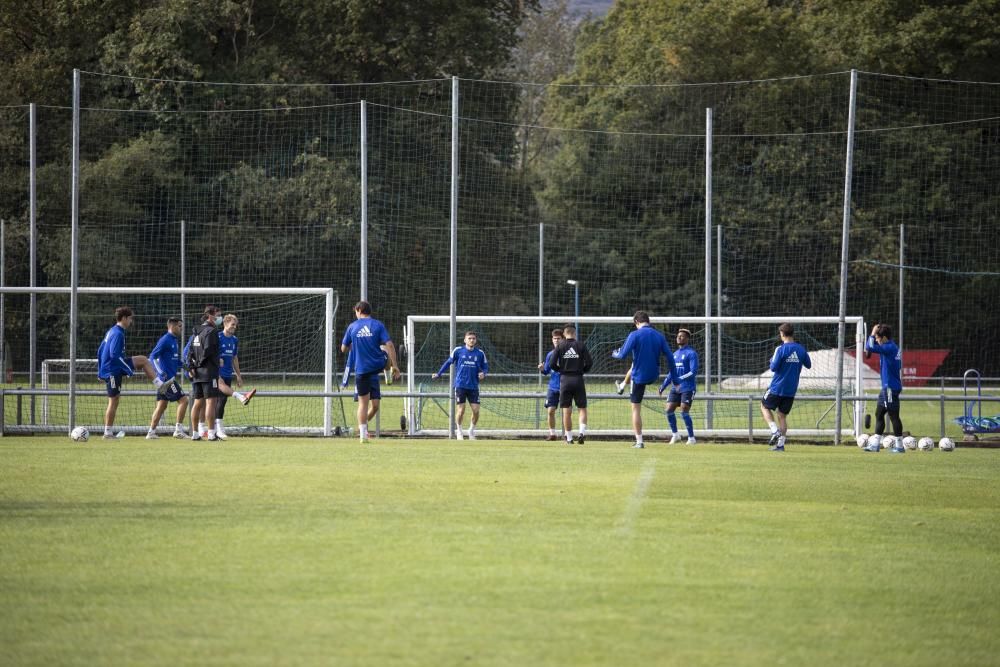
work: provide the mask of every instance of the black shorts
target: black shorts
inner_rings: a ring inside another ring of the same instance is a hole
[[[217,398],[220,394],[218,387],[218,378],[213,378],[208,381],[201,381],[197,380],[192,382],[192,390],[191,394],[192,398],[196,400],[200,399]]]
[[[639,404],[642,402],[647,384],[642,384],[633,382],[632,385],[629,398],[631,403],[635,404]]]
[[[120,395],[124,374],[116,374],[104,379],[106,386],[106,390],[107,396],[112,398]]]
[[[157,391],[157,402],[162,400],[170,402],[175,402],[186,396],[180,385],[174,378],[170,380],[165,382]]]
[[[379,380],[382,374],[382,369],[375,371],[356,375],[356,387],[358,396],[369,396],[370,400],[380,400],[381,396]]]
[[[765,393],[761,403],[767,408],[772,410],[776,409],[781,413],[786,415],[790,413],[794,401],[794,397],[788,396],[780,396],[769,391]]]
[[[669,404],[677,404],[691,406],[693,402],[693,398],[695,394],[695,391],[685,391],[681,392],[671,389],[668,395],[667,402]]]
[[[877,405],[883,408],[889,413],[898,414],[900,410],[900,390],[894,390],[890,388],[883,388],[880,392]]]
[[[455,387],[455,399],[457,404],[461,404],[467,401],[468,403],[478,405],[480,404],[479,389],[471,389],[460,387]]]
[[[560,400],[559,405],[563,408],[571,408],[574,402],[578,408],[587,408],[587,399],[584,379],[582,375],[568,375],[564,374],[561,376],[560,395]]]

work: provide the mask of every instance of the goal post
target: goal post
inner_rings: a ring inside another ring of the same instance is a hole
[[[846,341],[853,325],[855,343],[838,350],[839,316],[741,317],[651,317],[651,324],[665,331],[673,350],[675,329],[683,327],[693,330],[691,343],[701,360],[696,398],[692,412],[698,433],[707,437],[750,438],[762,435],[764,427],[757,404],[770,382],[768,363],[777,341],[777,326],[787,322],[795,327],[795,339],[807,346],[814,367],[803,371],[789,430],[794,434],[835,439],[860,432],[864,417],[864,390],[877,388],[878,376],[863,364],[865,327],[862,316],[845,317]],[[587,390],[590,401],[588,432],[597,435],[626,435],[631,432],[626,395],[617,395],[613,382],[624,377],[629,362],[611,359],[611,351],[621,345],[633,327],[632,317],[561,316],[459,316],[454,319],[461,328],[475,329],[490,364],[490,374],[481,386],[481,416],[476,432],[484,435],[537,436],[546,432],[545,379],[537,370],[539,342],[545,355],[551,349],[546,325],[561,326],[567,322],[579,323],[579,335],[591,350],[595,365],[588,376]],[[407,396],[404,408],[409,435],[448,435],[448,401],[454,398],[453,389],[443,380],[433,385],[429,378],[461,340],[448,341],[448,315],[412,315],[407,318],[406,341],[409,362],[406,370]],[[649,387],[643,402],[645,432],[666,434],[662,400]],[[722,335],[715,329],[709,339],[708,328],[722,325]]]
[[[201,301],[182,312],[185,297],[200,296],[239,317],[239,353],[244,380],[252,378],[261,396],[244,412],[237,403],[226,415],[236,433],[312,434],[328,436],[346,426],[340,392],[334,390],[335,354],[335,319],[339,296],[333,288],[298,287],[246,288],[222,287],[78,287],[80,316],[76,334],[77,348],[92,355],[107,328],[113,323],[115,306],[129,304],[137,314],[136,324],[129,330],[127,352],[132,355],[146,355],[164,332],[167,317],[181,317],[187,329],[201,318]],[[64,354],[47,356],[42,363],[43,385],[39,390],[19,390],[23,394],[37,393],[43,397],[42,423],[6,425],[7,432],[71,430],[75,425],[97,426],[101,421],[95,409],[104,388],[96,382],[96,364],[93,359],[71,358]],[[43,315],[59,323],[50,329],[46,348],[58,351],[67,350],[70,337],[69,317],[63,308],[68,304],[69,287],[6,287],[0,293],[50,296],[54,301]],[[122,400],[116,422],[132,432],[145,432],[153,406],[145,402]],[[153,386],[137,379],[134,392],[126,383],[123,393],[153,394]],[[77,407],[77,396],[85,398],[85,406]],[[161,423],[172,417],[171,407]],[[335,416],[334,401],[341,408]],[[178,345],[183,349],[186,333]]]

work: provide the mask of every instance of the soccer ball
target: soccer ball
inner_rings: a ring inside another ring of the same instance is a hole
[[[82,426],[78,426],[73,429],[70,435],[71,439],[78,442],[85,442],[89,440],[89,433],[88,429]]]
[[[907,436],[902,439],[902,446],[907,450],[915,450],[917,445],[916,439],[912,436]]]
[[[918,442],[917,446],[920,451],[932,451],[934,448],[934,442],[931,438],[927,437],[922,437]]]
[[[859,448],[863,449],[867,446],[869,436],[863,433],[857,436],[856,441]]]
[[[955,448],[955,444],[953,440],[947,437],[943,437],[939,442],[938,445],[941,450],[947,452],[953,451]]]
[[[897,440],[895,436],[891,435],[886,435],[882,440],[882,448],[889,449],[897,447]]]

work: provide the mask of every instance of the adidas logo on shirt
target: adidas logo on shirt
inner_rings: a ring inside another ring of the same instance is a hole
[[[793,351],[786,360],[787,362],[794,363],[800,363],[800,361],[797,355],[797,351]]]
[[[361,337],[370,337],[373,335],[368,326],[365,325],[357,332],[356,337],[360,338]]]
[[[564,353],[563,357],[567,359],[572,358],[580,358],[574,348],[570,348]]]

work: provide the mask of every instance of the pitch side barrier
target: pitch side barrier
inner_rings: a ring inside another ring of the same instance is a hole
[[[830,435],[839,443],[841,435],[856,435],[861,432],[865,400],[872,400],[862,394],[848,396],[850,387],[863,388],[863,349],[866,331],[863,317],[812,316],[756,317],[650,316],[652,325],[683,325],[689,327],[700,326],[704,334],[706,354],[702,352],[702,361],[699,376],[705,377],[704,386],[698,393],[698,400],[706,402],[728,400],[746,401],[759,400],[761,392],[756,391],[739,394],[715,393],[711,385],[715,380],[713,368],[714,349],[710,343],[714,325],[765,325],[768,336],[776,336],[775,331],[781,323],[791,323],[798,330],[800,325],[826,327],[828,333],[844,327],[843,335],[837,336],[837,340],[849,340],[847,327],[854,327],[854,359],[845,358],[845,348],[829,348],[836,356],[830,395],[810,397],[800,392],[796,400],[822,400],[834,402],[834,424],[842,423],[843,402],[848,400],[853,406],[850,429],[845,430],[840,428],[816,429],[818,435]],[[408,356],[404,413],[407,419],[407,431],[412,436],[422,432],[418,415],[418,400],[442,396],[444,392],[427,392],[418,387],[416,357],[423,341],[418,342],[417,326],[454,323],[456,328],[462,324],[474,324],[486,330],[492,325],[537,325],[538,353],[542,359],[549,348],[545,342],[548,338],[543,325],[561,325],[569,321],[584,326],[615,325],[629,327],[633,324],[632,316],[592,317],[561,314],[557,316],[524,316],[460,315],[453,318],[447,315],[412,315],[407,318],[405,341]],[[538,393],[507,392],[494,393],[486,390],[480,396],[495,398],[538,398]],[[595,398],[619,398],[615,395],[587,392]],[[452,346],[461,345],[461,336],[456,332],[456,340],[451,342]],[[489,436],[490,431],[481,425],[477,432]],[[448,397],[453,401],[454,391],[449,381]],[[494,434],[500,436],[508,432],[512,435],[518,432],[501,430]],[[710,436],[714,430],[707,428],[698,430]],[[537,436],[538,429],[528,432]],[[761,363],[766,365],[766,359],[762,358]],[[451,425],[448,433],[453,434]]]

